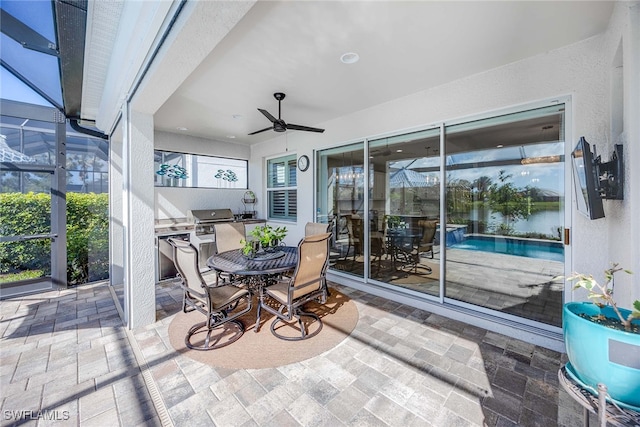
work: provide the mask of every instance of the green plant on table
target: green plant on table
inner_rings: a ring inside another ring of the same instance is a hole
[[[280,242],[286,237],[287,231],[286,227],[277,227],[275,228],[267,224],[263,226],[258,226],[249,232],[250,235],[260,241],[260,243],[263,248],[267,248],[274,245],[275,242]]]
[[[588,291],[588,298],[594,301],[595,304],[599,306],[610,305],[618,316],[621,323],[628,332],[631,328],[631,321],[635,318],[640,318],[640,300],[635,300],[630,314],[625,318],[620,311],[613,297],[614,281],[614,275],[622,270],[629,275],[633,273],[620,267],[618,263],[613,263],[611,267],[604,271],[606,281],[601,285],[591,274],[575,273],[566,279],[569,281],[575,281],[574,289],[582,288]]]
[[[258,246],[258,242],[253,240],[245,240],[243,239],[239,242],[243,245],[241,249],[244,256],[251,257],[256,253],[258,249],[257,244]]]

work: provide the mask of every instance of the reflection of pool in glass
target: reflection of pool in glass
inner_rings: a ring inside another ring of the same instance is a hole
[[[489,236],[468,236],[461,242],[450,246],[450,248],[480,251],[520,256],[564,262],[564,250],[562,242],[547,241]]]

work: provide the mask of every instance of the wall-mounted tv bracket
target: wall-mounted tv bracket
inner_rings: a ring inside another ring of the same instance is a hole
[[[623,149],[622,144],[615,144],[613,153],[610,161],[606,162],[601,162],[600,156],[595,157],[595,162],[597,170],[597,174],[599,179],[598,191],[602,199],[609,199],[620,200],[624,199],[624,195],[623,191],[624,187]]]

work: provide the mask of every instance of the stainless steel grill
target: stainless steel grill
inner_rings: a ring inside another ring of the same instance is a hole
[[[204,210],[188,210],[187,217],[188,221],[195,225],[195,235],[198,236],[209,235],[214,234],[214,224],[224,222],[234,222],[234,215],[231,209],[206,209]]]

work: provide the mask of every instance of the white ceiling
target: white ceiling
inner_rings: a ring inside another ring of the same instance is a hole
[[[258,1],[194,72],[155,114],[155,128],[175,133],[180,126],[186,128],[185,134],[217,140],[251,144],[273,138],[276,134],[270,130],[250,137],[246,134],[269,126],[270,122],[256,108],[265,109],[277,117],[278,105],[273,92],[285,92],[287,96],[282,103],[282,118],[289,123],[317,127],[332,119],[407,95],[580,41],[603,32],[607,26],[615,2],[607,1],[498,1],[494,2],[476,1],[352,1],[344,2],[286,1],[282,2]],[[339,62],[344,52],[357,52],[361,59],[350,66]]]

